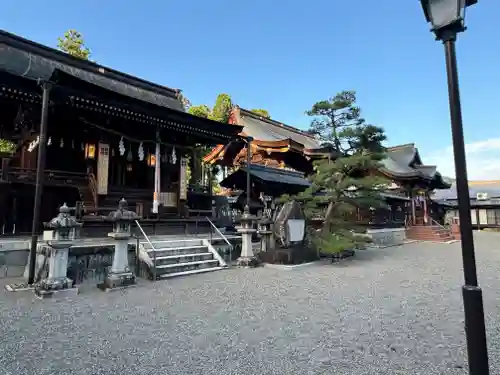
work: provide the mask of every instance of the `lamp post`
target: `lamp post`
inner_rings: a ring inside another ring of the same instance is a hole
[[[477,3],[477,0],[420,0],[423,8],[426,19],[431,25],[437,39],[443,42],[445,50],[450,111],[456,178],[456,182],[459,211],[461,242],[465,284],[462,288],[465,317],[465,328],[467,343],[469,363],[469,374],[474,375],[485,375],[489,374],[488,358],[482,292],[478,284],[476,268],[473,231],[471,220],[471,209],[467,174],[465,149],[459,90],[455,44],[458,33],[463,32],[466,28],[464,24],[466,8]]]

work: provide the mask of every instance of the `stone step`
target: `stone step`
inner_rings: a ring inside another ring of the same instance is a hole
[[[407,236],[407,238],[412,240],[427,241],[442,242],[446,242],[454,240],[454,237],[450,236],[441,237],[433,236],[422,235],[418,236]]]
[[[214,259],[209,260],[205,260],[201,261],[191,262],[172,264],[160,265],[156,266],[156,275],[161,276],[167,274],[176,274],[184,272],[204,269],[208,269],[218,267],[220,267],[218,260]]]
[[[213,254],[209,252],[204,253],[200,253],[175,255],[164,256],[156,258],[156,263],[157,268],[161,266],[173,264],[177,264],[190,263],[194,262],[201,261],[213,260]]]
[[[435,232],[449,232],[449,229],[445,228],[435,228],[427,227],[429,228],[423,227],[412,227],[406,230],[409,230],[407,231],[420,232],[430,232],[428,231]]]
[[[418,234],[437,234],[435,235],[444,234],[450,234],[451,232],[452,231],[445,230],[439,231],[435,230],[421,231],[416,231],[408,230],[407,233]]]
[[[153,258],[156,256],[156,258],[160,257],[169,256],[176,256],[190,254],[202,254],[207,252],[207,246],[203,245],[197,245],[193,246],[179,247],[156,248],[155,250],[151,249],[147,249],[150,257]]]
[[[180,263],[171,264],[159,265],[156,266],[157,269],[170,269],[178,267],[191,266],[200,266],[212,264],[217,264],[219,260],[211,259],[210,260],[206,260],[190,262]]]
[[[161,240],[157,241],[151,238],[150,240],[155,249],[175,248],[195,246],[203,246],[203,239],[189,239],[167,240]],[[151,245],[147,242],[141,242],[145,249],[151,249]]]
[[[183,271],[171,273],[167,273],[159,275],[158,274],[158,279],[171,278],[181,276],[185,276],[189,275],[202,273],[216,271],[224,269],[224,267],[213,267],[209,268],[204,268],[191,270],[187,271]]]

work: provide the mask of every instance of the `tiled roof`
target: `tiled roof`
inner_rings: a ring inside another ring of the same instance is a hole
[[[418,150],[414,144],[404,144],[406,145],[395,146],[387,148],[386,158],[382,162],[383,166],[388,172],[401,177],[415,177],[434,178],[437,172],[436,166],[431,166],[423,165]]]
[[[489,198],[500,198],[500,181],[469,181],[469,193],[471,199],[476,199],[478,193],[486,193]],[[436,191],[433,197],[434,200],[452,200],[457,199],[456,185],[454,182],[449,189],[444,190]]]
[[[150,103],[179,111],[185,111],[179,97],[180,90],[170,88],[141,79],[92,62],[83,60],[54,49],[17,36],[0,29],[0,69],[15,75],[20,75],[26,78],[48,80],[56,69],[117,93]]]
[[[321,148],[321,142],[314,138],[315,137],[303,131],[267,118],[262,117],[247,110],[240,109],[240,118],[244,127],[243,132],[247,135],[252,137],[256,140],[265,141],[281,141],[289,139],[301,145],[307,149],[314,149]]]

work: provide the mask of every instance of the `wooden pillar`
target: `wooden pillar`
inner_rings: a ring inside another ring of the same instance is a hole
[[[200,162],[198,158],[198,153],[196,148],[192,148],[191,161],[191,179],[190,184],[195,184],[200,182]]]
[[[207,165],[207,170],[208,188],[208,192],[211,197],[213,194],[213,174],[212,167],[211,165]]]
[[[416,211],[415,202],[415,198],[412,192],[411,196],[411,200],[412,218],[412,224],[415,225],[416,223]]]
[[[428,215],[427,198],[427,193],[424,197],[423,203],[424,215],[424,224],[427,224],[428,222]]]
[[[481,227],[480,219],[479,208],[476,207],[475,209],[476,221],[477,226],[477,230],[480,231]]]
[[[1,169],[0,179],[4,181],[8,181],[8,177],[10,165],[9,164],[10,159],[8,158],[2,158]]]

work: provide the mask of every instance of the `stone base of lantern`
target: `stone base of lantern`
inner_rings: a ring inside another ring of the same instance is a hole
[[[73,287],[73,280],[66,278],[60,278],[56,279],[44,279],[35,285],[34,291],[36,296],[41,299],[54,298],[60,299],[61,298],[70,298],[76,296],[79,292],[78,288]]]
[[[254,256],[249,256],[251,257],[239,257],[237,260],[237,266],[240,267],[257,267],[259,263],[258,259]]]
[[[272,243],[272,236],[273,232],[269,230],[265,230],[261,231],[258,232],[261,236],[261,250],[262,252],[266,252],[271,250],[275,247]]]
[[[111,273],[107,276],[102,284],[98,284],[98,288],[104,291],[112,290],[116,289],[120,289],[136,285],[136,278],[134,274],[130,272],[125,272],[121,273]]]
[[[242,228],[237,231],[241,233],[242,239],[242,247],[241,256],[237,260],[237,266],[242,267],[256,267],[259,263],[257,258],[255,257],[252,246],[252,236],[256,231],[250,228]]]

